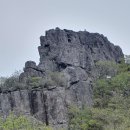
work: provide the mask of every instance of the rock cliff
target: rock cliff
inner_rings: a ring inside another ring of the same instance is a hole
[[[45,36],[40,36],[40,46],[38,47],[40,58],[40,62],[37,66],[34,61],[27,61],[25,64],[24,72],[19,76],[20,82],[26,82],[27,77],[41,77],[45,78],[48,71],[49,72],[62,72],[64,75],[67,82],[66,86],[54,85],[50,87],[35,88],[27,90],[19,90],[0,94],[0,107],[1,113],[5,114],[12,110],[21,112],[25,114],[33,115],[33,116],[47,124],[57,127],[67,127],[68,119],[67,115],[68,107],[74,105],[82,108],[84,106],[93,106],[92,95],[92,81],[97,75],[95,67],[95,63],[101,60],[108,60],[118,62],[124,57],[122,51],[119,46],[115,46],[114,44],[110,43],[106,37],[100,34],[96,33],[90,33],[86,31],[82,31],[76,32],[70,30],[55,28],[57,29],[52,29],[46,32]]]

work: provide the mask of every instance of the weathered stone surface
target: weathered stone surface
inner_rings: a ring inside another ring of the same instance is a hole
[[[26,78],[30,77],[42,77],[46,76],[46,72],[51,71],[56,71],[63,72],[67,80],[67,85],[63,87],[61,86],[51,86],[47,88],[43,88],[38,90],[21,90],[8,93],[1,93],[0,98],[0,109],[2,113],[7,113],[11,110],[19,111],[33,116],[47,124],[53,125],[56,129],[60,127],[67,127],[68,120],[67,116],[68,106],[75,105],[81,108],[84,106],[93,106],[92,95],[92,84],[93,78],[96,74],[95,67],[95,63],[100,60],[109,60],[119,62],[123,56],[124,56],[120,47],[116,46],[109,42],[107,38],[97,33],[90,33],[86,31],[82,31],[76,32],[69,30],[62,30],[57,28],[46,31],[46,35],[40,37],[40,44],[41,44],[38,48],[40,57],[40,61],[39,65],[32,61],[25,62],[25,66],[24,71],[20,76],[20,81],[22,82],[26,81]]]
[[[28,77],[43,77],[44,76],[44,72],[39,68],[37,67],[35,62],[33,61],[27,61],[25,64],[24,72],[22,73],[21,74],[19,78],[21,82],[25,82]]]
[[[122,51],[118,46],[114,46],[113,44],[109,42],[107,38],[97,33],[91,33],[84,31],[76,32],[69,30],[61,30],[57,28],[57,29],[54,30],[54,29],[47,31],[45,36],[41,36],[40,40],[41,42],[41,46],[37,49],[39,49],[40,58],[40,62],[39,67],[45,70],[58,70],[59,68],[63,68],[66,66],[74,66],[81,67],[88,71],[91,71],[92,66],[94,66],[95,62],[99,61],[100,60],[112,60],[118,62],[119,62],[121,57],[123,57],[123,55]]]

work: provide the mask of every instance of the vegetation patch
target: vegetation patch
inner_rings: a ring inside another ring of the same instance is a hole
[[[130,130],[130,81],[130,65],[123,62],[119,64],[113,66],[112,67],[110,62],[106,62],[104,63],[102,62],[98,64],[102,69],[107,71],[106,69],[110,64],[111,70],[112,70],[116,68],[116,73],[112,77],[108,79],[103,75],[98,78],[95,82],[94,87],[94,94],[93,98],[94,102],[94,106],[91,108],[84,107],[80,109],[76,107],[72,107],[70,110],[69,116],[70,122],[69,123],[70,130]]]

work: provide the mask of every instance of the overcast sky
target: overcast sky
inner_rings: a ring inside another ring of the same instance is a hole
[[[45,31],[52,28],[59,27],[62,29],[66,28],[67,29],[71,29],[77,31],[86,29],[87,31],[94,32],[98,32],[107,36],[109,40],[115,44],[120,46],[123,50],[124,54],[130,54],[130,0],[0,0],[0,76],[8,76],[12,74],[16,70],[23,70],[24,64],[27,60],[34,60],[38,64],[39,60],[39,56],[37,48],[40,44],[39,39],[40,35],[44,35]]]

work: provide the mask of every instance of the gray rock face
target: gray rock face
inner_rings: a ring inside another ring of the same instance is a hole
[[[43,77],[44,76],[44,72],[39,68],[37,67],[35,62],[33,61],[27,61],[25,64],[24,72],[22,74],[21,72],[20,78],[19,78],[21,82],[25,82],[28,77]]]
[[[112,60],[118,62],[123,55],[122,51],[118,46],[114,46],[113,44],[109,42],[107,38],[102,35],[95,33],[84,32],[80,31],[81,32],[76,32],[68,30],[61,30],[57,28],[58,29],[52,30],[50,30],[46,32],[46,36],[40,36],[41,46],[39,46],[40,62],[39,67],[45,70],[47,69],[51,70],[50,69],[54,71],[59,69],[59,68],[63,69],[67,66],[74,66],[83,68],[87,71],[91,71],[91,69],[95,62],[99,61],[100,60]]]
[[[53,72],[57,71],[62,72],[65,76],[67,80],[67,85],[63,87],[64,86],[52,86],[48,88],[29,90],[21,90],[8,93],[1,93],[0,104],[0,108],[3,113],[7,113],[11,110],[17,110],[22,112],[26,114],[27,113],[34,116],[48,125],[49,124],[53,126],[57,129],[60,127],[67,127],[68,120],[67,115],[68,107],[72,105],[77,106],[81,108],[84,106],[93,106],[92,95],[92,85],[93,77],[97,74],[94,70],[96,62],[100,60],[108,60],[112,61],[119,62],[124,56],[120,47],[116,46],[109,42],[107,38],[97,33],[90,33],[86,31],[82,31],[76,32],[69,30],[63,30],[56,28],[57,29],[52,29],[46,32],[46,35],[40,37],[40,44],[41,44],[38,48],[40,57],[40,61],[39,65],[32,61],[25,62],[25,66],[24,71],[20,76],[20,81],[25,82],[27,77],[46,77],[46,72],[50,71]]]

